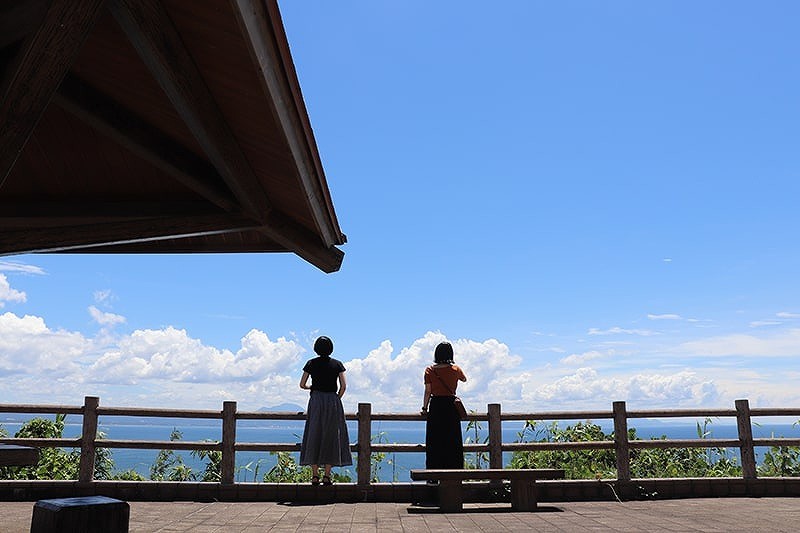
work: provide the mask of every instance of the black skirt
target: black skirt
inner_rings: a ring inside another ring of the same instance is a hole
[[[426,425],[426,469],[464,469],[463,444],[460,418],[455,408],[453,396],[433,396],[430,401]]]

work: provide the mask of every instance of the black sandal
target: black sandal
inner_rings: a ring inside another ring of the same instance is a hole
[[[311,484],[314,486],[316,486],[320,484],[320,478],[317,476],[312,476],[311,480]]]
[[[330,477],[330,476],[325,475],[327,476],[323,476],[322,480],[322,484],[326,486],[329,486],[333,484],[333,483]]]

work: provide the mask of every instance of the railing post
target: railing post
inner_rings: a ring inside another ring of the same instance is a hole
[[[236,421],[237,402],[233,401],[223,401],[222,420],[222,440],[221,483],[226,484],[234,484],[235,464]]]
[[[358,416],[357,469],[357,483],[359,487],[366,487],[370,484],[371,464],[371,403],[358,403]]]
[[[79,475],[78,480],[81,482],[91,482],[93,478],[96,455],[95,440],[97,435],[98,421],[97,409],[99,405],[99,397],[85,396],[82,417],[81,453],[79,467]]]
[[[487,405],[488,423],[489,466],[492,469],[503,469],[502,444],[502,431],[501,408],[501,404],[497,403]]]
[[[488,426],[489,464],[489,468],[494,469],[503,469],[502,444],[502,432],[501,403],[487,404]],[[502,486],[502,480],[490,480],[490,487],[494,488],[498,488]],[[480,468],[480,464],[475,466]]]
[[[615,401],[613,404],[614,426],[614,436],[617,472],[617,481],[627,482],[631,480],[630,467],[630,451],[628,439],[628,429],[626,407],[625,401]]]
[[[740,447],[740,453],[743,475],[743,479],[756,479],[756,465],[749,402],[747,399],[736,399],[735,404],[737,415],[737,424]]]

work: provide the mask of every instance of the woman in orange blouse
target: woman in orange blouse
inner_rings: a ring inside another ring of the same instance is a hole
[[[461,421],[454,405],[458,381],[466,382],[466,377],[462,369],[453,363],[453,348],[449,342],[442,342],[436,347],[434,355],[435,363],[425,369],[424,378],[425,389],[421,414],[427,415],[426,426],[426,469],[463,469],[463,445],[461,429]]]

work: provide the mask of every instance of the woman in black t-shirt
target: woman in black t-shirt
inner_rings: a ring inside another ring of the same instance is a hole
[[[329,357],[333,350],[333,343],[328,337],[322,336],[315,341],[314,350],[319,356],[310,360],[305,364],[300,382],[300,388],[311,391],[307,410],[307,414],[300,456],[300,465],[310,465],[312,469],[312,484],[316,485],[320,483],[319,472],[319,464],[324,466],[324,474],[322,480],[323,485],[331,485],[331,467],[352,465],[352,457],[350,451],[350,443],[341,398],[346,391],[345,367],[339,360]],[[310,376],[312,385],[307,385]]]

